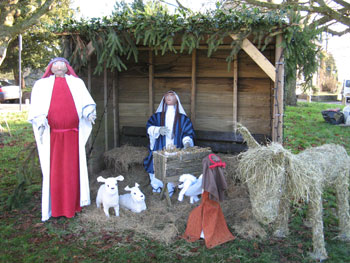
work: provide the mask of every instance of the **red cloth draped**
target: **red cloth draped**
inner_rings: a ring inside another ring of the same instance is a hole
[[[203,168],[203,179],[202,187],[204,191],[202,195],[202,200],[200,205],[192,210],[188,218],[186,230],[183,236],[188,242],[193,242],[199,239],[203,230],[206,247],[211,248],[234,239],[235,238],[228,229],[219,201],[223,201],[224,194],[223,190],[227,189],[227,185],[223,169],[226,165],[222,162],[220,158],[214,154],[210,154],[202,160]]]
[[[193,242],[199,239],[202,229],[204,234],[205,242],[207,248],[212,248],[223,243],[236,239],[231,233],[228,228],[220,205],[218,202],[209,199],[209,192],[204,191],[202,195],[202,199],[201,204],[197,207],[193,209],[189,216],[185,233],[184,232],[183,238],[190,242]]]
[[[43,78],[50,77],[48,76],[54,75],[51,70],[53,63],[52,63],[47,66],[49,67],[47,67],[45,72],[42,77]],[[69,75],[73,75],[74,77],[78,77],[75,72],[73,68],[67,63],[65,63],[67,68],[67,70],[66,74]]]
[[[74,101],[65,78],[56,77],[53,89],[50,107],[47,118],[51,129],[50,138],[50,190],[52,217],[64,216],[70,218],[74,216],[76,212],[81,212],[80,201],[79,164],[79,135],[78,130],[79,124],[79,120]]]

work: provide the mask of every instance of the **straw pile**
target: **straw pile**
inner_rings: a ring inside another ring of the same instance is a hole
[[[148,155],[148,151],[146,147],[138,147],[126,145],[123,145],[125,146],[115,148],[111,150],[104,153],[104,160],[107,168],[110,169],[114,169],[114,171],[127,171],[133,166],[138,164],[142,165],[143,163],[144,158]]]
[[[130,230],[137,234],[134,238],[143,238],[154,239],[167,244],[174,242],[180,236],[184,233],[186,226],[189,214],[200,203],[192,204],[189,203],[189,197],[185,197],[183,202],[177,201],[178,191],[172,196],[171,200],[173,205],[168,207],[165,199],[161,200],[159,193],[152,193],[152,189],[149,185],[149,177],[143,167],[143,155],[147,154],[142,147],[123,146],[119,148],[111,150],[105,154],[105,159],[108,164],[109,169],[105,170],[98,174],[91,175],[90,182],[92,205],[85,207],[79,215],[81,222],[80,227],[88,228],[93,232],[107,231],[111,233],[119,233]],[[219,155],[226,164],[225,174],[227,179],[228,187],[225,200],[220,203],[228,226],[235,235],[243,238],[250,239],[265,238],[267,235],[265,230],[253,217],[247,188],[242,185],[237,185],[234,180],[237,166],[237,156],[228,154],[221,154]],[[97,176],[110,177],[114,177],[120,174],[124,175],[125,180],[118,183],[119,195],[127,192],[123,190],[127,185],[132,186],[137,182],[140,184],[140,190],[146,195],[146,200],[147,210],[139,214],[136,214],[120,208],[120,216],[115,218],[113,209],[110,210],[111,217],[107,219],[102,210],[96,208],[95,200],[98,189],[100,185],[96,180]]]

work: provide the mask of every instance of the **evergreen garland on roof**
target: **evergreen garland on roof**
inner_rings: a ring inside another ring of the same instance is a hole
[[[136,0],[131,4],[121,3],[117,4],[113,13],[110,17],[76,20],[59,21],[50,29],[60,34],[70,35],[75,47],[70,60],[73,65],[78,68],[87,64],[87,44],[91,41],[96,53],[98,63],[94,73],[102,73],[105,64],[108,69],[126,70],[125,60],[134,59],[137,63],[138,57],[138,46],[151,47],[155,53],[163,55],[167,52],[180,53],[186,52],[190,53],[204,41],[208,46],[208,56],[212,55],[223,42],[224,38],[233,34],[238,37],[230,43],[232,49],[226,59],[228,66],[240,49],[240,43],[247,37],[252,37],[262,51],[277,34],[283,34],[283,45],[286,64],[285,69],[287,73],[296,68],[301,69],[307,80],[317,68],[317,58],[318,48],[315,43],[320,33],[314,28],[307,27],[305,20],[303,25],[298,15],[291,9],[268,11],[253,7],[242,6],[239,10],[223,10],[218,4],[217,9],[202,13],[179,9],[173,14],[164,6],[158,2],[145,4],[140,0]],[[181,37],[181,49],[174,49],[175,38]]]

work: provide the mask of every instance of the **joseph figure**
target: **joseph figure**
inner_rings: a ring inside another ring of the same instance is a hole
[[[96,117],[96,105],[89,93],[84,83],[76,74],[65,58],[56,58],[51,60],[42,78],[36,82],[32,90],[31,99],[31,104],[28,119],[32,124],[37,145],[43,178],[42,187],[42,221],[48,220],[51,216],[55,217],[64,216],[68,218],[73,217],[76,213],[81,211],[82,207],[90,204],[90,194],[85,147],[88,138],[91,132],[92,126]]]

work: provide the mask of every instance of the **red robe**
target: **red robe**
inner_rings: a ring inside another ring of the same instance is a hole
[[[79,164],[79,135],[78,131],[79,123],[79,119],[73,98],[65,78],[56,77],[53,89],[49,111],[47,117],[51,132],[50,135],[50,190],[52,217],[64,216],[70,218],[74,216],[76,212],[81,212],[80,201]]]

